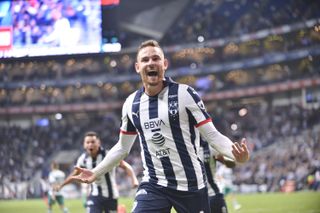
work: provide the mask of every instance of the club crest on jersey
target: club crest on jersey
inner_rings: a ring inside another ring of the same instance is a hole
[[[169,104],[169,111],[170,115],[174,116],[178,114],[178,101],[170,101]]]
[[[199,109],[205,110],[205,107],[203,101],[200,101],[196,104],[201,108]]]

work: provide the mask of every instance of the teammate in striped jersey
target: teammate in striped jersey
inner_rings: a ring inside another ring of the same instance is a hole
[[[88,213],[101,213],[103,212],[108,213],[117,212],[117,201],[119,194],[116,183],[115,176],[115,167],[112,170],[102,175],[98,178],[91,184],[87,194],[88,198],[86,200],[86,207]],[[81,168],[92,169],[101,162],[108,152],[108,151],[102,148],[100,140],[96,132],[86,132],[83,143],[84,148],[86,151],[78,158],[76,166]],[[127,174],[131,179],[133,187],[138,187],[138,181],[131,166],[122,159],[119,163],[119,167],[125,170]],[[61,184],[60,188],[68,183],[68,178]],[[75,170],[69,177],[77,174],[77,170]]]
[[[215,181],[215,176],[217,168],[217,161],[224,164],[226,167],[231,168],[235,167],[235,162],[231,160],[226,159],[215,150],[205,141],[201,138],[200,139],[200,148],[199,152],[200,158],[203,162],[207,177],[207,183],[209,199],[211,211],[211,213],[226,213],[228,212],[227,207],[225,200],[224,195],[219,188],[216,182]]]
[[[176,83],[165,77],[165,72],[168,67],[168,62],[159,44],[153,40],[149,40],[142,43],[138,49],[135,69],[142,79],[143,87],[129,96],[124,103],[122,113],[122,123],[118,142],[110,151],[102,162],[92,170],[77,168],[80,174],[72,177],[69,181],[91,182],[106,172],[110,171],[119,161],[127,156],[131,149],[137,135],[140,137],[141,154],[144,170],[143,177],[135,198],[133,212],[169,212],[173,206],[177,212],[210,212],[206,183],[205,172],[201,161],[198,156],[200,135],[221,154],[239,163],[245,163],[249,158],[249,152],[244,138],[240,143],[234,143],[228,138],[216,130],[209,115],[206,110],[202,101],[196,91],[187,85]]]

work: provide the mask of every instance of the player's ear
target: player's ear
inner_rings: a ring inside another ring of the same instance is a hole
[[[169,63],[167,58],[165,58],[164,61],[164,70],[167,70]]]
[[[140,73],[139,69],[139,65],[138,62],[135,62],[135,69],[137,73]]]

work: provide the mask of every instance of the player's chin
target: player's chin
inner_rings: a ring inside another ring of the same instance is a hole
[[[156,86],[160,84],[161,82],[158,77],[156,80],[155,78],[151,79],[148,79],[147,82],[149,85],[150,86]]]

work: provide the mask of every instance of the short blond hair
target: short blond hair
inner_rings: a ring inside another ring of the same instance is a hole
[[[138,55],[141,50],[146,47],[155,47],[159,48],[162,52],[163,54],[163,51],[159,43],[155,40],[149,39],[151,40],[147,40],[141,43],[137,51],[136,60],[138,59]]]

